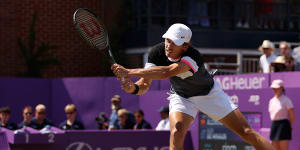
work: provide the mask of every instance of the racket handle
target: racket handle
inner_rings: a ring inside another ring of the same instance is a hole
[[[109,56],[110,56],[113,63],[115,64],[116,62],[110,48],[109,47],[108,53],[109,51]]]
[[[121,80],[122,83],[124,84],[126,82],[125,77],[122,77]]]
[[[110,66],[114,64],[116,64],[115,60],[110,50],[108,49],[109,50],[104,50],[100,51],[103,55],[106,61]]]

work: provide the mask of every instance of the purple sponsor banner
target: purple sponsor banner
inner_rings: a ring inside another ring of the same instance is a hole
[[[171,85],[170,80],[166,79],[167,80],[160,80],[160,85],[159,90],[170,90]]]
[[[7,138],[5,132],[0,131],[0,150],[10,150],[10,149]]]
[[[5,128],[0,128],[0,131],[5,133],[6,135],[6,139],[9,143],[13,143],[14,141],[14,131],[9,130]]]
[[[11,147],[12,150],[16,150],[20,149],[27,150],[41,150],[39,149],[48,150],[169,150],[169,137],[170,133],[167,131],[140,130],[135,131],[129,130],[109,131],[89,130],[73,131],[68,131],[62,134],[21,134],[15,135],[14,141],[12,142]],[[190,132],[187,133],[184,148],[190,150],[194,149],[191,140],[191,136]]]
[[[80,142],[81,144],[85,143],[85,148],[89,147],[93,149],[114,150],[135,150],[144,149],[151,150],[155,149],[162,150],[168,150],[169,140],[169,132],[139,131],[134,132],[130,131],[104,131],[100,132],[94,131],[86,131],[82,132],[78,131],[79,132],[73,131],[75,132],[67,132],[69,139],[70,143],[66,147],[67,150],[76,150],[81,146],[76,143]]]
[[[223,90],[255,90],[269,87],[269,75],[267,74],[247,74],[243,75],[235,75],[219,76],[215,76],[214,79],[218,82],[219,82]]]
[[[300,86],[300,72],[283,72],[281,73],[272,73],[271,75],[270,82],[276,79],[280,79],[283,80],[285,88],[299,88]]]

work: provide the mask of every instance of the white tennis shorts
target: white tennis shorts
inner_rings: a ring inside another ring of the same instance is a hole
[[[169,105],[170,109],[170,113],[175,112],[181,112],[189,115],[195,118],[199,110],[200,111],[201,111],[210,117],[215,120],[219,120],[221,119],[237,108],[237,106],[231,102],[230,98],[221,88],[218,82],[215,81],[214,84],[213,88],[211,90],[208,95],[202,96],[196,96],[188,98],[186,98],[182,97],[175,93],[176,94],[171,94],[168,98],[170,101]]]

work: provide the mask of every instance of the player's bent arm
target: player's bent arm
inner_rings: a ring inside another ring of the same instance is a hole
[[[177,62],[179,63],[174,63],[168,66],[155,66],[148,68],[142,68],[132,69],[128,69],[129,73],[127,74],[130,76],[140,77],[142,78],[158,80],[162,79],[166,79],[176,75],[179,74],[189,71],[191,69],[189,66],[182,62]]]
[[[152,82],[152,79],[148,79],[142,78],[135,83],[136,84],[139,86],[139,90],[137,94],[138,95],[142,95],[146,93],[149,89]]]

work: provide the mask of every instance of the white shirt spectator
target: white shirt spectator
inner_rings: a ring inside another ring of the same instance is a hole
[[[283,95],[278,98],[274,96],[269,102],[269,109],[270,117],[272,121],[279,120],[289,119],[288,110],[292,108],[293,108],[293,106],[292,102],[287,96]]]
[[[161,120],[158,124],[155,130],[159,131],[160,130],[170,130],[169,118],[168,118]]]
[[[276,59],[276,55],[273,54],[273,53],[268,57],[267,58],[265,54],[263,54],[260,58],[259,63],[259,67],[261,68],[263,73],[269,73],[270,71],[270,64]]]

